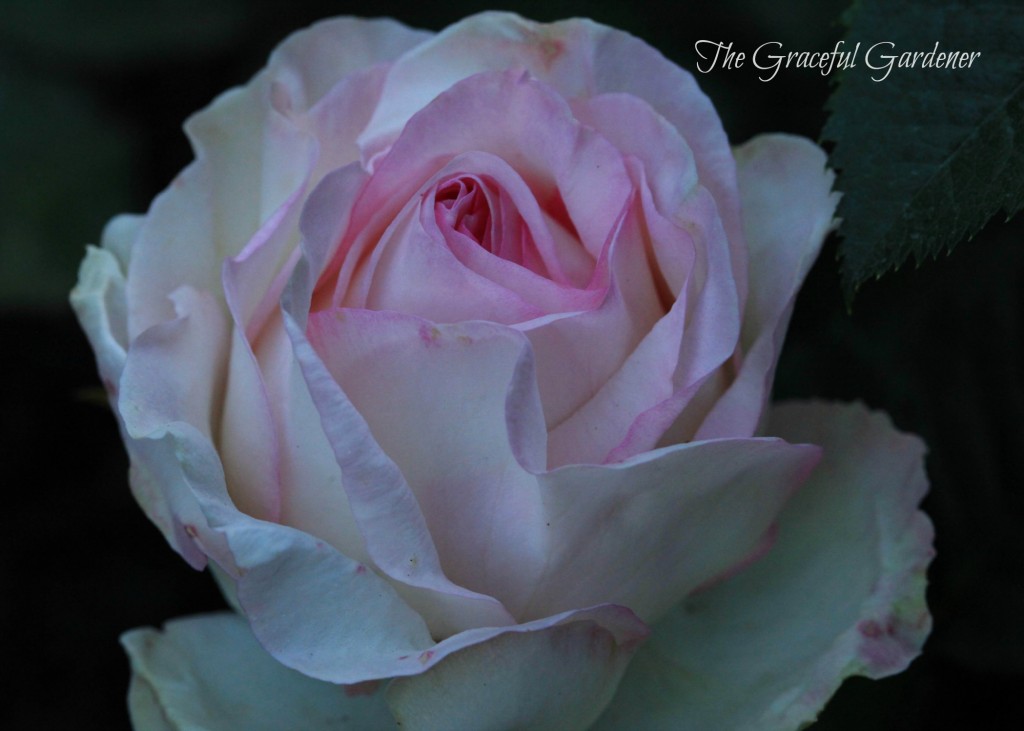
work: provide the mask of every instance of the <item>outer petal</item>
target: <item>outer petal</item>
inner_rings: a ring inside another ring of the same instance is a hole
[[[766,548],[772,524],[789,496],[799,487],[819,458],[819,450],[811,445],[789,444],[778,439],[745,439],[694,443],[651,452],[615,465],[569,466],[541,475],[545,525],[549,526],[551,544],[543,572],[535,581],[525,616],[537,616],[603,601],[626,605],[646,620],[656,620],[675,603],[701,585],[713,580]]]
[[[755,138],[736,150],[744,226],[750,250],[750,295],[745,312],[741,342],[744,352],[738,375],[701,424],[694,439],[749,435],[756,432],[767,404],[776,364],[797,292],[833,222],[833,215],[839,196],[830,192],[834,174],[827,170],[825,152],[806,139],[781,135],[768,135]],[[685,413],[668,438],[675,440],[690,438],[690,434],[678,433],[692,428],[700,416]]]
[[[212,296],[186,287],[174,293],[173,302],[178,318],[160,323],[133,340],[125,362],[116,408],[131,461],[131,488],[136,499],[172,546],[195,568],[203,568],[207,555],[216,555],[229,564],[223,540],[210,531],[195,490],[219,500],[227,500],[220,460],[211,440],[215,414],[223,395],[222,380],[210,374],[221,373],[225,366],[229,332],[224,314]]]
[[[90,246],[80,267],[78,283],[71,294],[71,303],[96,356],[99,373],[104,386],[110,396],[114,396],[126,356],[127,344],[123,331],[124,311],[124,277],[115,257],[108,251]]]
[[[650,643],[638,655],[614,703],[596,728],[686,731],[790,731],[813,718],[846,676],[857,673],[877,678],[901,671],[919,651],[931,623],[924,601],[924,571],[933,553],[931,524],[917,506],[927,487],[923,466],[924,445],[914,437],[896,432],[886,417],[857,405],[840,406],[814,403],[777,406],[769,420],[769,430],[791,440],[812,440],[824,445],[824,461],[783,513],[776,545],[765,558],[737,576],[687,600],[656,627]]]
[[[219,304],[210,296],[185,287],[174,295],[179,317],[154,326],[133,341],[126,363],[118,405],[133,466],[132,486],[138,499],[175,548],[197,569],[211,557],[237,585],[237,596],[262,644],[284,663],[338,682],[354,682],[399,674],[397,657],[410,656],[431,646],[432,641],[423,620],[373,571],[304,532],[252,518],[238,511],[228,495],[221,463],[211,439],[215,408],[224,395],[220,380],[208,375],[223,372],[228,342],[228,324]],[[425,666],[412,661],[413,671],[421,672]]]
[[[70,296],[70,301],[96,355],[99,373],[109,396],[116,398],[118,384],[124,365],[128,343],[125,303],[125,273],[129,259],[131,246],[142,222],[142,217],[124,215],[113,218],[107,225],[102,236],[102,250],[90,246],[80,268],[78,282]]]
[[[179,619],[168,623],[162,632],[154,629],[135,629],[121,638],[131,660],[133,675],[129,692],[129,706],[135,731],[235,731],[242,728],[252,731],[278,731],[285,728],[297,731],[381,731],[395,728],[395,723],[386,706],[383,692],[360,694],[327,682],[314,680],[278,663],[260,647],[243,618],[227,612]]]
[[[364,113],[364,124],[374,103],[380,80],[368,69],[413,47],[429,36],[391,21],[347,19],[327,21],[290,36],[276,51],[265,68],[248,85],[228,91],[187,122],[186,128],[197,157],[154,201],[132,259],[128,281],[129,329],[133,337],[152,325],[175,316],[166,297],[183,284],[205,291],[217,291],[221,262],[239,253],[268,217],[309,177],[316,160],[318,132],[337,132],[337,101],[328,101],[321,110],[310,109],[344,77],[363,74],[362,82],[339,91],[339,98]],[[340,125],[350,139],[336,138],[320,152],[346,150],[355,155],[354,131]],[[353,161],[332,159],[333,167]],[[368,84],[373,93],[363,93]]]
[[[449,729],[472,729],[476,731],[503,731],[511,729],[529,729],[533,731],[573,731],[587,728],[610,700],[637,644],[619,644],[613,634],[591,621],[576,621],[529,633],[509,633],[457,652],[423,675],[396,679],[388,689],[387,700],[404,731],[445,731]]]
[[[339,79],[378,63],[392,60],[432,37],[432,33],[407,27],[390,18],[375,18],[339,17],[324,20],[292,35],[277,48],[271,57],[269,66],[285,70],[296,94],[296,102],[303,108],[309,108],[328,93]],[[367,112],[371,110],[349,110],[350,114]],[[348,143],[355,140],[347,139],[342,141]]]

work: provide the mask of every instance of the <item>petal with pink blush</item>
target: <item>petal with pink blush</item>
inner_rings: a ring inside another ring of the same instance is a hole
[[[629,261],[618,268],[634,275],[623,287],[616,277],[600,309],[551,322],[527,331],[537,355],[541,391],[550,429],[548,468],[569,464],[601,463],[625,437],[638,414],[672,395],[672,376],[678,361],[685,311],[683,303],[678,301],[665,316],[642,252],[623,250],[642,246],[642,239],[626,241],[633,230],[628,216],[621,239],[612,249],[612,262],[620,255]]]
[[[298,239],[300,215],[307,191],[339,155],[336,146],[310,144],[307,148],[306,176],[235,257],[224,262],[222,280],[226,301],[235,323],[220,442],[229,487],[234,486],[233,494],[239,507],[255,517],[275,519],[281,515],[282,491],[281,444],[274,421],[275,406],[268,397],[266,374],[262,372],[252,350],[269,318],[274,317],[284,286],[299,256]],[[339,115],[336,108],[358,107],[363,96],[375,97],[374,79],[356,74],[346,78],[332,89],[306,120],[292,120],[295,135],[301,127],[315,140],[332,141],[345,131],[338,117],[351,121],[351,116]],[[330,203],[344,221],[346,206],[356,198],[350,194],[334,198]],[[244,431],[234,427],[239,423],[248,424]]]
[[[831,192],[833,174],[827,170],[824,151],[803,138],[780,135],[766,135],[754,139],[736,149],[744,225],[750,249],[750,295],[744,316],[742,338],[743,357],[738,374],[704,419],[695,436],[699,439],[756,433],[766,407],[777,361],[796,295],[831,226],[838,195]]]
[[[637,338],[620,354],[607,336],[588,343],[600,357],[591,357],[581,373],[604,367],[592,380],[593,385],[564,420],[551,425],[550,466],[572,463],[618,461],[651,449],[708,377],[734,354],[740,329],[738,294],[730,268],[729,253],[714,203],[705,189],[698,187],[680,201],[672,219],[664,218],[654,205],[642,171],[636,171],[640,196],[612,247],[611,276],[615,284],[602,308],[594,314],[615,314],[628,318],[615,329],[606,326],[605,332],[624,332]],[[578,394],[587,381],[575,370],[571,371],[576,383],[554,390],[546,380],[564,372],[564,349],[552,348],[554,366],[540,374],[547,412],[552,414],[551,404],[565,403],[569,394]],[[666,293],[666,281],[661,275],[655,256],[673,260],[676,276],[685,278],[679,293]],[[566,343],[581,342],[587,331],[578,324],[592,318],[588,315],[565,323]],[[544,327],[531,333],[542,367],[550,356],[543,343]],[[626,307],[615,307],[620,300]]]
[[[280,516],[282,496],[280,453],[281,449],[264,375],[253,351],[253,345],[278,303],[285,278],[290,275],[297,253],[297,229],[301,203],[308,181],[304,181],[259,230],[237,256],[224,262],[222,268],[222,283],[225,300],[233,322],[220,432],[218,441],[229,489],[237,506],[244,512],[261,519],[277,520]],[[239,429],[237,424],[246,424],[246,429]]]
[[[917,507],[927,488],[923,465],[924,445],[915,437],[896,431],[884,414],[870,412],[861,405],[795,403],[774,407],[766,428],[788,440],[817,442],[823,448],[823,459],[806,484],[782,512],[776,543],[765,557],[738,574],[687,599],[656,625],[650,641],[638,654],[609,710],[595,727],[599,731],[641,728],[657,731],[788,731],[810,723],[847,675],[881,677],[901,671],[918,653],[931,625],[924,594],[926,568],[933,554],[931,523]]]
[[[357,272],[355,286],[342,301],[344,307],[401,312],[439,322],[456,322],[468,319],[479,319],[502,323],[511,323],[534,319],[546,313],[515,291],[493,281],[461,263],[435,226],[426,229],[421,220],[419,200],[413,200],[398,215],[370,255],[363,271]],[[452,292],[459,292],[459,297],[451,297]]]
[[[606,462],[617,461],[653,448],[658,444],[680,443],[688,439],[663,440],[665,432],[697,397],[707,380],[714,380],[716,371],[728,367],[737,347],[741,330],[740,304],[736,281],[730,268],[729,253],[715,203],[705,189],[699,187],[682,205],[676,217],[685,221],[685,226],[694,240],[694,265],[676,308],[685,301],[685,318],[678,350],[678,359],[671,375],[671,385],[662,401],[650,399],[640,404],[645,410],[636,409],[636,415],[624,437],[607,455]],[[644,200],[653,240],[665,242],[665,229],[671,230],[652,208],[646,196]],[[714,436],[727,437],[749,435],[729,432]],[[639,378],[638,371],[634,370],[633,378]]]
[[[500,272],[489,277],[499,283],[520,273],[523,283],[516,286],[506,285],[528,298],[545,297],[542,301],[555,300],[550,304],[537,304],[544,311],[559,312],[583,309],[585,305],[561,302],[574,289],[594,288],[595,260],[563,223],[541,207],[526,182],[506,161],[493,154],[471,151],[454,157],[424,188],[432,192],[434,223],[461,262],[485,276]],[[482,204],[478,214],[488,226],[481,241],[445,222],[451,202],[443,199],[444,191],[468,183],[473,185]],[[475,243],[477,247],[459,247],[462,241]],[[430,213],[424,205],[422,214],[425,219]]]
[[[693,154],[680,132],[643,99],[627,93],[607,93],[580,100],[573,100],[572,105],[577,118],[598,131],[625,155],[636,157],[641,164],[655,206],[662,216],[671,217],[684,199],[698,184],[698,176]],[[668,276],[669,284],[674,292],[682,288],[681,278]]]
[[[605,280],[585,249],[540,208],[524,182],[508,164],[493,155],[477,152],[458,156],[432,176],[396,217],[359,269],[343,302],[348,307],[398,311],[442,323],[476,319],[509,324],[529,321],[550,313],[572,313],[596,308],[604,296]],[[486,245],[450,227],[443,217],[458,215],[450,211],[445,200],[437,201],[438,192],[472,184],[477,198],[489,197],[493,200],[479,201],[481,225],[496,228],[487,234]],[[564,263],[582,284],[579,288],[567,279]]]
[[[555,89],[566,99],[586,98],[608,93],[625,93],[644,100],[677,129],[692,151],[699,178],[718,203],[730,251],[741,304],[746,301],[746,258],[736,190],[736,167],[729,144],[714,106],[698,86],[694,78],[644,42],[624,32],[581,18],[543,25],[510,13],[486,12],[462,20],[397,60],[383,89],[379,106],[360,141],[365,159],[371,159],[391,144],[412,116],[457,81],[477,73],[520,67]]]
[[[616,239],[611,269],[613,280],[629,283],[614,290],[602,310],[607,312],[618,294],[632,304],[628,325],[603,330],[647,333],[642,342],[633,342],[617,356],[615,346],[603,348],[600,358],[585,358],[584,374],[600,363],[606,366],[589,381],[573,369],[570,383],[562,383],[557,374],[564,371],[564,347],[547,352],[542,327],[531,333],[542,367],[552,356],[558,366],[541,371],[546,408],[552,428],[550,466],[568,463],[618,461],[652,448],[709,375],[733,354],[740,331],[739,293],[733,271],[730,250],[715,202],[705,188],[699,187],[692,153],[675,129],[642,100],[623,94],[607,94],[573,104],[577,114],[585,123],[595,127],[631,159],[629,166],[639,196]],[[652,292],[650,314],[638,316],[636,303]],[[574,335],[585,333],[575,320],[564,325]],[[560,381],[556,387],[547,382],[547,377]]]
[[[639,39],[615,29],[590,23],[593,48],[592,72],[594,88],[592,94],[622,93],[641,98],[677,129],[692,153],[700,183],[709,191],[716,205],[730,252],[731,266],[741,309],[746,301],[748,287],[748,266],[744,231],[740,217],[740,201],[737,195],[736,163],[717,112],[692,75],[665,58],[662,54]]]
[[[567,103],[547,86],[521,71],[477,75],[459,82],[411,118],[397,140],[379,160],[352,216],[360,231],[374,230],[359,250],[343,249],[342,254],[354,262],[369,254],[388,224],[413,202],[417,192],[441,168],[468,149],[500,157],[525,181],[541,208],[570,230],[593,260],[598,260],[631,198],[632,187],[620,153],[600,135],[576,122]],[[342,271],[331,304],[340,306],[353,288],[345,274],[344,262],[333,267]],[[383,218],[378,224],[368,227],[361,222]]]

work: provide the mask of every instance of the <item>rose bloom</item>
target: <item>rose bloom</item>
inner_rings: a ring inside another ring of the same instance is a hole
[[[124,636],[134,672],[129,707],[139,729],[386,729],[701,729],[792,729],[813,718],[846,675],[899,672],[917,654],[930,625],[922,590],[933,534],[917,505],[926,489],[922,444],[865,407],[812,403],[767,407],[773,373],[796,292],[832,224],[836,199],[823,152],[805,139],[770,134],[731,150],[715,111],[690,75],[633,36],[583,19],[546,25],[488,12],[431,35],[388,20],[333,19],[290,36],[248,86],[225,93],[185,125],[197,157],[141,216],[115,217],[85,259],[72,301],[92,345],[131,459],[131,490],[174,549],[197,570],[209,565],[236,611],[181,620]]]

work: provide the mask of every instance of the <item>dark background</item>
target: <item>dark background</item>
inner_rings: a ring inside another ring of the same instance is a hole
[[[209,577],[194,572],[169,550],[132,501],[126,483],[126,462],[114,423],[98,387],[93,357],[65,301],[86,243],[96,242],[105,220],[119,211],[144,211],[152,197],[192,158],[180,122],[224,89],[247,81],[283,36],[320,18],[345,13],[395,16],[408,24],[436,30],[484,6],[469,2],[349,4],[311,0],[258,4],[229,0],[0,0],[0,472],[6,498],[0,516],[0,627],[7,673],[0,710],[0,727],[19,729],[127,729],[124,700],[129,672],[116,637],[129,628],[224,606]],[[1024,540],[1023,458],[1024,225],[997,221],[949,257],[865,285],[848,314],[840,295],[833,239],[828,242],[799,300],[777,380],[776,395],[857,399],[890,412],[899,427],[923,435],[931,448],[928,465],[933,487],[925,505],[939,532],[928,595],[936,626],[923,654],[904,675],[881,681],[849,680],[825,712],[816,731],[864,729],[1011,728],[1024,721]],[[741,50],[774,39],[795,50],[827,50],[839,39],[843,0],[645,4],[606,2],[518,2],[505,6],[542,21],[583,14],[639,35],[685,68],[695,69],[695,40],[733,41]],[[769,84],[744,69],[698,75],[735,143],[764,130],[819,137],[830,80],[811,70],[784,70]]]

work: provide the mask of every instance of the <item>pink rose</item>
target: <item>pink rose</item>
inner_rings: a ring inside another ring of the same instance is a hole
[[[898,672],[917,652],[930,625],[922,594],[932,529],[916,506],[926,488],[920,443],[862,407],[809,404],[766,408],[774,369],[795,294],[832,222],[835,200],[823,152],[806,140],[773,134],[731,150],[716,113],[691,76],[628,34],[579,19],[543,26],[507,13],[471,17],[434,36],[387,21],[332,19],[289,37],[247,87],[229,91],[185,125],[198,157],[141,216],[116,217],[84,261],[73,302],[94,349],[130,454],[132,490],[173,548],[198,570],[210,564],[239,614],[198,617],[125,636],[135,672],[130,706],[137,728],[317,728],[346,717],[358,728],[444,729],[789,729],[813,717],[846,675]],[[370,682],[392,678],[385,693]]]

